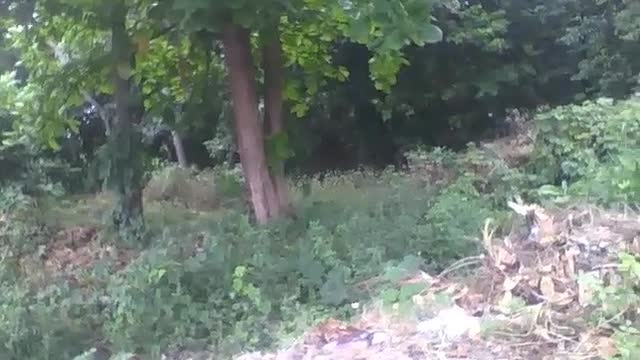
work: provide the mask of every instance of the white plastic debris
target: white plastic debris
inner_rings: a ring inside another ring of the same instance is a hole
[[[418,332],[424,333],[430,337],[439,338],[446,341],[453,341],[465,335],[469,335],[476,334],[479,330],[480,326],[480,322],[478,318],[468,315],[461,307],[456,306],[443,310],[434,318],[419,323],[417,327]]]

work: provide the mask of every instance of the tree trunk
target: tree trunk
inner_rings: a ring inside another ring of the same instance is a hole
[[[142,164],[140,148],[140,138],[134,128],[134,122],[140,119],[140,104],[136,103],[137,96],[133,93],[130,78],[131,72],[134,65],[130,41],[125,24],[127,10],[124,0],[118,0],[113,3],[111,11],[112,29],[112,73],[115,93],[116,115],[109,140],[110,144],[110,161],[111,167],[108,181],[118,197],[117,205],[113,215],[113,221],[119,233],[129,239],[140,240],[144,231],[144,225],[142,195]]]
[[[278,32],[265,39],[262,50],[263,54],[264,86],[264,125],[266,136],[274,136],[284,131],[283,104],[284,81],[282,48]],[[281,212],[285,213],[289,211],[290,204],[287,184],[284,171],[284,161],[279,159],[272,164],[270,175],[273,182],[278,200],[278,206]]]
[[[223,30],[223,42],[226,62],[230,73],[231,93],[233,105],[236,139],[245,178],[248,183],[251,196],[251,201],[257,222],[264,225],[271,219],[280,215],[277,194],[269,173],[265,151],[264,135],[259,119],[255,74],[255,70],[251,54],[250,33],[246,28],[233,24],[226,24]]]
[[[172,130],[172,135],[173,143],[179,167],[183,168],[187,168],[188,164],[185,152],[181,135],[176,130]]]

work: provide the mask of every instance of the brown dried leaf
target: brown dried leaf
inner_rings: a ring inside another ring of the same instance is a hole
[[[601,357],[606,359],[614,357],[618,352],[616,344],[614,340],[608,337],[601,336],[596,339],[595,344],[598,353]]]
[[[555,227],[554,220],[553,216],[548,215],[542,207],[536,206],[534,212],[534,216],[535,222],[539,232],[538,239],[538,243],[545,245],[549,245],[556,242],[557,238],[555,232]]]
[[[548,265],[543,265],[539,270],[540,273],[552,273],[554,270],[554,264],[546,264]]]
[[[552,341],[553,339],[554,338],[550,335],[548,330],[542,327],[538,327],[532,332],[536,335],[543,339],[548,341]]]
[[[506,278],[503,284],[504,290],[509,292],[517,287],[518,285],[522,280],[522,276],[512,276],[514,277],[510,277]]]
[[[506,265],[511,266],[515,264],[517,259],[515,255],[511,252],[501,247],[496,246],[495,249],[495,260],[498,266],[499,265]]]
[[[564,266],[565,276],[571,279],[574,279],[576,274],[576,268],[575,259],[580,253],[579,249],[572,247],[566,252]]]
[[[574,300],[575,297],[572,294],[568,293],[556,293],[551,300],[554,305],[561,306],[565,306],[571,304]]]
[[[543,296],[550,300],[553,300],[556,294],[555,290],[555,286],[552,278],[547,276],[543,276],[540,280],[539,288]]]

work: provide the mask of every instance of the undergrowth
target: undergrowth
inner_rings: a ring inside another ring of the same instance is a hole
[[[349,317],[354,311],[349,304],[375,296],[353,285],[378,274],[390,265],[412,254],[418,258],[422,269],[436,272],[453,261],[478,251],[476,237],[485,218],[496,216],[496,210],[473,185],[472,179],[463,177],[444,187],[426,187],[403,175],[391,172],[375,176],[367,171],[345,174],[327,175],[323,181],[315,179],[301,180],[308,189],[295,185],[293,193],[297,206],[297,217],[262,228],[255,227],[241,211],[232,209],[202,213],[164,202],[148,204],[147,216],[152,227],[150,247],[138,250],[124,269],[119,270],[102,260],[75,272],[71,281],[68,275],[52,276],[45,287],[36,287],[19,265],[23,257],[15,253],[5,253],[1,265],[2,274],[0,352],[10,359],[68,359],[97,344],[108,343],[111,349],[149,354],[154,358],[174,345],[194,348],[213,347],[217,353],[230,354],[243,350],[269,347],[297,334],[329,314]],[[110,205],[109,196],[82,200],[42,202],[46,210],[42,221],[53,229],[74,226],[99,226]],[[3,212],[8,219],[4,234],[13,240],[5,242],[5,249],[14,248],[21,237],[32,239],[24,233],[11,234],[10,229],[31,226],[10,212]],[[101,247],[123,246],[103,233]],[[4,196],[9,201],[11,194],[5,191]]]
[[[161,196],[146,205],[150,242],[146,248],[132,249],[124,267],[116,267],[106,257],[72,273],[46,273],[47,282],[33,281],[34,269],[25,270],[26,258],[46,259],[53,232],[75,226],[100,226],[113,202],[107,195],[61,198],[31,198],[19,187],[3,187],[0,197],[0,354],[7,360],[71,359],[92,347],[106,344],[115,351],[149,354],[154,358],[174,346],[212,350],[221,355],[274,346],[284,339],[289,339],[326,316],[350,317],[356,310],[350,305],[379,297],[390,303],[409,297],[418,289],[364,289],[355,285],[382,274],[390,279],[406,268],[438,272],[457,259],[478,253],[480,229],[487,218],[506,222],[505,202],[517,195],[567,205],[575,201],[595,201],[604,205],[637,202],[640,188],[637,100],[615,103],[605,101],[566,106],[539,113],[535,120],[539,131],[534,152],[528,162],[517,169],[483,146],[472,146],[458,154],[443,149],[417,150],[409,154],[410,173],[360,171],[293,180],[292,192],[297,216],[265,227],[252,226],[239,201],[218,203],[204,210],[189,208],[164,192],[187,183],[188,176],[175,177],[175,170],[159,169],[156,174],[172,181],[156,183]],[[600,321],[614,311],[638,305],[638,262],[633,256],[621,257],[622,268],[626,270],[623,284],[597,284],[599,291],[593,305],[609,311],[593,321]],[[640,342],[639,330],[633,322],[624,322],[614,331],[623,357],[636,359]],[[241,182],[236,173],[222,172],[212,175],[225,199],[242,197]],[[101,249],[123,246],[105,230],[95,241]],[[610,307],[623,301],[622,307]]]

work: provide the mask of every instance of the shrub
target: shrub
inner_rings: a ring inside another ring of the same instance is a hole
[[[620,155],[624,149],[636,149],[640,147],[640,99],[636,98],[622,101],[615,101],[608,99],[590,100],[578,105],[567,105],[540,112],[535,119],[539,131],[537,136],[534,157],[530,165],[530,171],[541,176],[544,182],[558,184],[563,180],[571,183],[588,175],[597,167]]]
[[[40,212],[36,199],[24,193],[21,186],[13,184],[7,186],[0,191],[0,249],[9,250],[16,256],[36,251],[46,240],[46,230],[41,219]]]
[[[590,200],[600,204],[636,204],[640,199],[640,148],[621,150],[619,154],[612,156],[608,162],[585,170],[585,177],[579,180],[569,188],[569,194]]]
[[[613,337],[618,353],[616,358],[628,360],[637,359],[640,354],[640,323],[637,318],[637,309],[640,304],[640,296],[637,290],[640,285],[640,263],[635,255],[622,252],[619,256],[619,271],[607,282],[589,273],[583,275],[580,279],[581,287],[592,293],[590,304],[593,311],[590,319],[596,326],[601,327],[606,323],[613,331]]]
[[[420,149],[415,150],[407,154],[410,161],[411,175],[424,183],[433,185],[440,188],[451,184],[461,179],[470,182],[475,190],[484,200],[489,202],[491,207],[503,207],[507,200],[528,190],[536,179],[517,168],[511,166],[504,156],[489,145],[484,144],[480,146],[470,143],[465,151],[458,154],[446,149],[436,148],[431,151]]]
[[[93,326],[96,313],[91,298],[87,299],[78,291],[70,288],[64,284],[55,284],[36,292],[29,289],[21,283],[12,270],[14,259],[5,253],[0,258],[0,349],[3,359],[14,360],[70,359],[91,344],[95,333]]]

